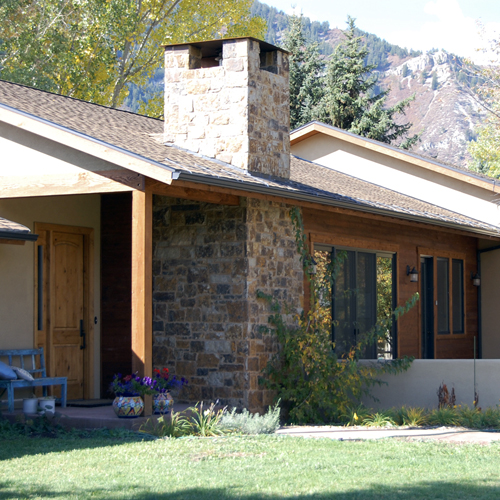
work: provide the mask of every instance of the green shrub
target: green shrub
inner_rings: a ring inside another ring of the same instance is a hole
[[[444,407],[436,410],[431,411],[429,415],[428,421],[430,425],[449,426],[456,426],[460,425],[460,420],[456,409],[452,408]]]
[[[412,427],[418,427],[426,425],[428,422],[428,415],[426,410],[422,408],[416,407],[410,407],[402,406],[398,412],[400,418],[398,420],[398,425],[402,425]]]
[[[275,408],[269,407],[267,413],[261,416],[258,413],[252,414],[245,408],[240,414],[234,409],[229,413],[224,414],[220,422],[221,428],[228,432],[233,432],[250,435],[261,434],[270,434],[275,432],[280,426],[280,409],[277,403],[274,407]]]
[[[369,427],[391,427],[396,425],[389,412],[381,411],[374,413],[364,419],[363,425]]]
[[[494,408],[487,408],[481,412],[480,417],[480,424],[481,428],[496,429],[500,428],[500,411],[498,407]]]
[[[347,426],[354,426],[363,425],[364,419],[370,416],[370,410],[365,407],[364,405],[360,404],[360,405],[353,407],[348,406],[340,416],[340,422]]]
[[[171,437],[175,438],[187,435],[191,433],[191,426],[188,419],[183,416],[178,412],[176,413],[172,410],[169,415],[162,415],[158,418],[150,418],[140,427],[139,432],[162,438]]]
[[[465,427],[474,428],[478,428],[482,427],[481,410],[473,407],[471,408],[467,406],[459,407],[457,413],[459,425]]]
[[[212,403],[208,409],[203,410],[203,401],[194,406],[187,409],[187,412],[191,413],[189,419],[190,433],[202,437],[217,436],[225,433],[225,430],[221,426],[221,420],[227,408],[225,408],[215,411],[215,403]]]

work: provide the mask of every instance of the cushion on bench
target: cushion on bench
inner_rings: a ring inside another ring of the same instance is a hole
[[[22,368],[11,366],[12,370],[14,371],[17,376],[17,378],[22,379],[28,381],[33,381],[34,379],[30,372]]]
[[[14,380],[18,378],[15,372],[11,367],[4,363],[4,362],[0,361],[0,379],[7,380]]]

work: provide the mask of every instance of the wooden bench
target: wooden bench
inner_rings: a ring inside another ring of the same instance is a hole
[[[47,377],[46,372],[43,348],[37,349],[26,349],[0,350],[0,360],[5,361],[6,357],[8,360],[7,365],[20,367],[27,371],[34,377],[34,381],[27,381],[23,379],[7,380],[0,379],[0,389],[4,389],[0,395],[7,390],[8,410],[11,414],[14,410],[14,389],[28,387],[43,387],[43,395],[47,397],[47,387],[54,385],[61,385],[61,398],[57,400],[60,401],[62,407],[66,407],[67,397],[67,377]],[[39,356],[39,368],[36,368],[36,357]]]

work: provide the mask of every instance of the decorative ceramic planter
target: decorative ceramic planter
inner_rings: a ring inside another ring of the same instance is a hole
[[[36,414],[38,409],[38,398],[25,398],[27,399],[23,399],[23,412],[26,414]]]
[[[50,415],[54,415],[55,413],[55,399],[53,398],[41,398],[38,402],[38,408],[42,414]]]
[[[117,416],[121,418],[133,418],[138,417],[142,414],[144,407],[144,402],[140,396],[117,396],[113,402],[113,408]]]
[[[158,414],[163,414],[167,413],[172,410],[174,401],[170,393],[168,392],[166,393],[159,393],[154,396],[153,401],[153,413]]]

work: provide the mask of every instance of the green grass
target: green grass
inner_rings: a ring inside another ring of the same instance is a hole
[[[0,499],[31,498],[77,499],[92,498],[119,499],[243,499],[302,498],[319,500],[391,499],[497,499],[500,495],[500,445],[462,445],[431,442],[409,442],[392,439],[380,441],[346,442],[277,436],[190,438],[143,441],[125,434],[114,436],[101,433],[83,439],[74,437],[52,438],[11,437],[0,442]]]

